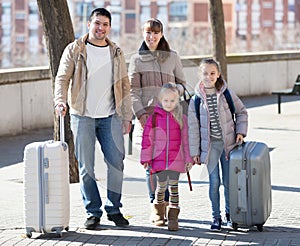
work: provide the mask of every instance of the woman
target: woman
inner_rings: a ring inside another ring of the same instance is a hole
[[[179,84],[186,84],[179,55],[173,50],[171,50],[169,45],[164,36],[162,23],[157,19],[152,18],[147,20],[143,26],[143,37],[144,39],[138,53],[132,56],[129,65],[129,76],[131,84],[131,95],[133,106],[133,110],[136,117],[135,125],[133,135],[133,142],[134,150],[140,152],[143,129],[148,118],[153,112],[154,108],[158,101],[158,95],[161,88],[164,84],[171,82],[176,83],[181,95],[185,89]],[[148,186],[150,201],[152,203],[154,199],[154,193],[155,187],[151,190],[149,170],[146,173],[146,178]],[[153,178],[153,184],[156,185],[156,180],[154,175]],[[164,199],[168,200],[168,194]]]

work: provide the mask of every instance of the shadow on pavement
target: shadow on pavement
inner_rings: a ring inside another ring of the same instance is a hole
[[[136,245],[194,245],[192,244],[200,245],[205,242],[208,243],[212,240],[215,242],[226,241],[230,245],[236,245],[234,244],[239,241],[239,245],[244,245],[240,243],[260,244],[266,238],[266,233],[288,232],[299,233],[299,229],[280,227],[281,228],[273,227],[264,227],[264,231],[262,232],[257,231],[254,227],[249,229],[239,229],[235,231],[222,230],[221,232],[211,232],[210,230],[191,226],[180,227],[178,231],[168,231],[166,226],[161,228],[142,226],[131,226],[127,228],[121,228],[105,225],[101,225],[98,229],[91,232],[84,229],[78,229],[75,231],[64,232],[62,238],[55,238],[55,233],[49,234],[43,234],[37,237],[41,241],[51,239],[51,241],[59,241],[76,243],[89,244],[114,245],[120,244],[125,245],[129,245],[132,243]],[[180,220],[180,222],[188,223],[191,225],[196,222],[199,223],[203,223],[203,221]],[[129,232],[131,231],[141,235],[134,236]],[[204,223],[209,224],[209,221]]]
[[[32,131],[28,131],[27,133],[21,135],[9,136],[5,136],[0,138],[0,157],[1,155],[0,164],[0,168],[4,168],[3,167],[12,165],[23,161],[23,152],[26,145],[32,142],[49,140],[53,139],[53,128],[46,128],[44,129],[40,129]]]

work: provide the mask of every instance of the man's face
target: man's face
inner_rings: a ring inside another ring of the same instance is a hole
[[[92,21],[91,21],[88,22],[89,36],[90,39],[96,41],[103,41],[107,37],[110,32],[111,28],[109,20],[109,18],[105,16],[100,15],[96,16],[93,16]]]

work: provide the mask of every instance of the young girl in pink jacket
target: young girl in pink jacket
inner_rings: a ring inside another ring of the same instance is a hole
[[[189,149],[187,120],[186,116],[182,114],[182,109],[179,103],[179,91],[174,83],[168,83],[163,86],[158,96],[159,104],[155,107],[153,115],[149,117],[144,128],[142,143],[141,158],[141,162],[145,169],[150,169],[157,177],[158,184],[155,193],[155,199],[153,205],[154,219],[155,225],[162,226],[165,224],[165,207],[166,205],[164,201],[165,191],[168,187],[170,193],[169,204],[167,208],[168,222],[168,230],[178,230],[179,199],[178,188],[178,184],[180,173],[184,173],[192,167],[193,160],[190,155]]]

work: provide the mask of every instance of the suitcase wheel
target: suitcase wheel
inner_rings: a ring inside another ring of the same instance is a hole
[[[238,224],[236,223],[232,223],[233,230],[236,231],[237,231],[238,227]]]
[[[263,231],[263,224],[260,224],[256,225],[258,231],[261,232]]]
[[[65,229],[65,231],[69,231],[69,227],[68,225]]]
[[[29,239],[30,238],[32,237],[32,233],[31,232],[27,232],[26,235]]]
[[[56,236],[57,238],[61,238],[62,236],[62,231],[56,231]]]

